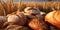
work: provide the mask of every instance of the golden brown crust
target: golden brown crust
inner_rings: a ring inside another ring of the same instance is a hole
[[[60,28],[60,11],[54,11],[49,13],[48,13],[45,18],[45,21],[48,22],[53,25],[59,28]]]
[[[37,18],[33,18],[29,23],[29,27],[30,27],[35,30],[47,30],[48,29],[46,24],[44,23],[42,19]]]

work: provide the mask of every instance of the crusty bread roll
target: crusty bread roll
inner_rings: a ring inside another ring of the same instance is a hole
[[[34,17],[36,18],[34,18],[30,21],[28,25],[29,25],[29,27],[35,30],[48,30],[48,26],[46,25],[42,19],[38,18]]]
[[[8,22],[17,22],[19,19],[19,17],[15,15],[10,15],[8,18]]]
[[[49,13],[45,16],[45,21],[59,28],[60,28],[60,11],[53,11]]]
[[[30,7],[26,7],[24,10],[25,13],[23,14],[25,15],[29,18],[33,18],[37,15],[40,14],[40,10],[38,8]]]
[[[17,15],[10,15],[7,20],[7,22],[11,24],[14,23],[12,24],[19,25],[25,25],[26,21],[26,20],[21,17],[20,17]],[[12,23],[10,23],[10,22],[11,22]]]
[[[37,8],[32,7],[28,7],[24,9],[24,11],[27,15],[36,14],[37,14],[41,11]]]

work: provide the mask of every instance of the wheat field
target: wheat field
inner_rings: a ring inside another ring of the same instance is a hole
[[[47,11],[45,12],[55,10],[60,10],[60,2],[17,2],[9,1],[5,2],[1,1],[0,4],[0,15],[3,16],[9,14],[18,10],[19,9],[21,11],[25,10],[23,9],[29,6],[33,7],[37,7],[42,11]]]

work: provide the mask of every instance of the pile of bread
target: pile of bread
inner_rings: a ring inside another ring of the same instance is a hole
[[[37,8],[31,7],[27,7],[23,10],[25,11],[20,12],[22,11],[17,11],[7,15],[8,16],[0,16],[0,30],[60,30],[60,11],[59,10],[57,11],[53,11],[46,14],[46,13],[41,11]]]

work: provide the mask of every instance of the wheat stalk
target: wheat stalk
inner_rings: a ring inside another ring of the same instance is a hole
[[[7,4],[6,2],[7,6],[7,10],[10,11],[14,9],[12,9],[13,7],[13,0],[7,0]],[[9,11],[9,13],[10,13],[10,12]]]
[[[19,12],[21,8],[22,2],[22,0],[19,0],[18,8],[17,12]]]
[[[3,8],[4,14],[4,16],[6,16],[6,12],[3,6],[6,4],[3,3],[6,3],[2,0],[0,0],[0,2],[2,6],[1,8]]]

